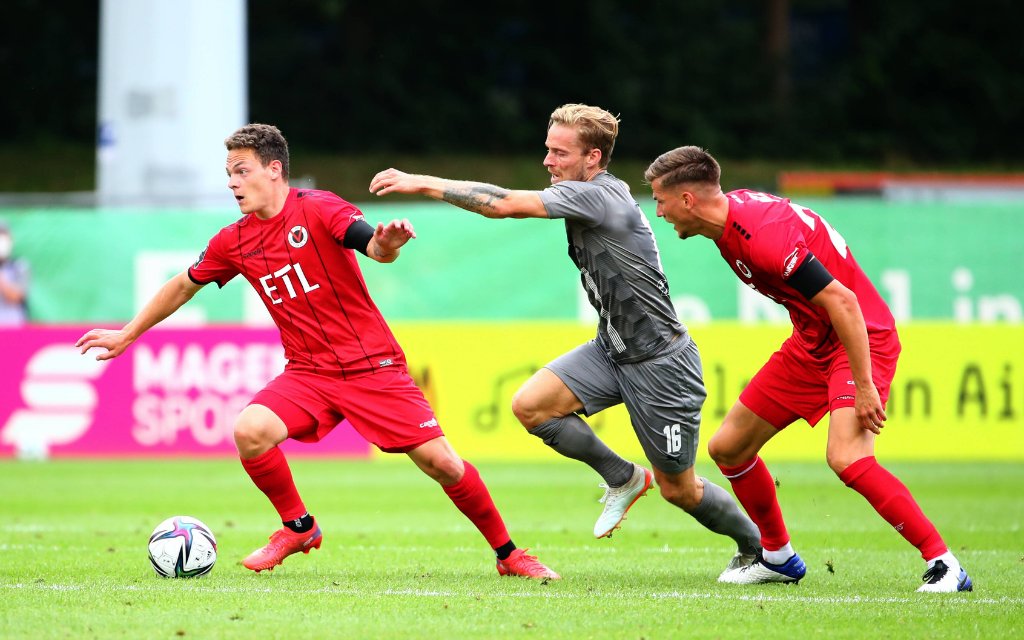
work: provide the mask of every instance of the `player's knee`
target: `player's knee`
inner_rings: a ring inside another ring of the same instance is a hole
[[[863,456],[856,453],[833,449],[826,450],[826,460],[829,467],[838,475],[858,459]]]
[[[456,455],[438,455],[429,459],[426,465],[421,466],[425,473],[443,486],[450,486],[459,482],[463,477],[465,470],[462,460]]]
[[[748,438],[737,435],[738,430],[731,427],[726,421],[711,438],[708,443],[708,454],[719,467],[732,467],[746,463],[756,457],[759,451],[759,446]]]
[[[438,482],[446,486],[449,486],[458,483],[464,475],[465,470],[462,461],[457,458],[444,459],[438,467],[439,475]]]
[[[732,466],[743,461],[735,459],[738,457],[731,449],[722,438],[718,438],[717,433],[712,436],[707,445],[709,455],[716,464],[722,466]]]
[[[544,414],[540,405],[535,398],[530,392],[520,389],[513,397],[511,405],[512,412],[520,423],[527,429],[531,429],[541,424],[547,419]]]
[[[265,424],[258,420],[245,416],[239,416],[235,423],[233,432],[236,446],[240,455],[244,458],[251,458],[266,452],[276,444],[270,425]]]

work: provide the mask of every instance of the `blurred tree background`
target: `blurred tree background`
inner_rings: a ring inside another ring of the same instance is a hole
[[[547,116],[554,107],[565,102],[588,102],[622,115],[622,128],[615,159],[645,164],[660,152],[681,144],[698,144],[737,162],[875,168],[1020,169],[1024,119],[1024,41],[1019,32],[1021,4],[1007,0],[968,3],[961,0],[691,0],[683,2],[593,0],[585,5],[507,0],[495,4],[441,0],[416,4],[335,0],[251,0],[248,4],[250,120],[278,123],[294,147],[323,165],[333,158],[455,158],[460,157],[529,158],[537,174]],[[97,101],[98,1],[6,0],[0,36],[0,81],[5,89],[0,112],[6,127],[0,141],[0,158],[13,173],[0,181],[0,190],[92,189]]]

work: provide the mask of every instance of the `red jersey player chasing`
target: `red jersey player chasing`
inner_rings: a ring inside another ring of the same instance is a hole
[[[122,330],[90,330],[76,343],[83,353],[94,347],[107,349],[96,358],[103,361],[120,355],[138,337],[190,300],[204,285],[214,282],[221,287],[239,273],[256,289],[280,331],[287,361],[286,370],[261,390],[235,420],[234,436],[244,470],[277,510],[284,526],[270,537],[270,543],[244,558],[243,565],[254,571],[272,569],[290,555],[320,547],[322,535],[319,523],[307,512],[279,444],[288,438],[309,442],[318,441],[345,417],[364,438],[386,452],[403,453],[439,484],[458,509],[473,522],[496,553],[498,574],[557,580],[560,576],[514,545],[482,479],[474,467],[456,454],[441,429],[432,409],[408,373],[404,353],[368,293],[354,253],[358,250],[379,263],[392,263],[415,233],[407,219],[369,225],[356,207],[330,192],[289,188],[289,154],[286,140],[275,126],[250,123],[226,138],[228,184],[244,216],[215,235],[192,267],[169,280]]]
[[[830,467],[845,484],[864,496],[874,509],[920,552],[927,565],[921,592],[971,591],[973,583],[903,483],[876,462],[873,443],[887,419],[884,408],[901,347],[890,310],[854,258],[842,237],[815,212],[773,195],[746,190],[722,193],[718,161],[701,148],[686,145],[660,155],[644,173],[657,203],[657,215],[672,224],[682,240],[698,234],[713,240],[729,265],[745,284],[786,307],[795,326],[792,334],[747,385],[708,444],[711,456],[731,483],[737,497],[761,531],[763,552],[754,564],[724,573],[719,581],[740,584],[800,581],[807,567],[793,549],[777,501],[774,481],[758,454],[761,448],[782,429],[801,417],[813,425],[830,412],[826,457]]]

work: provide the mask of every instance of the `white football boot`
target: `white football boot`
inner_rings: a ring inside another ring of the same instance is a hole
[[[748,566],[724,572],[719,578],[718,582],[737,584],[797,583],[806,575],[806,565],[798,555],[794,554],[785,563],[778,565],[767,562],[760,555]]]
[[[750,566],[756,561],[757,555],[745,554],[737,551],[725,569],[723,570],[718,579],[720,582],[724,582],[723,578],[730,572]]]
[[[594,527],[594,534],[596,538],[610,537],[613,532],[620,527],[629,509],[636,501],[648,491],[653,481],[653,472],[643,467],[634,464],[634,472],[630,479],[620,487],[609,487],[605,484],[598,485],[606,489],[604,496],[600,500],[605,506]]]
[[[948,565],[942,560],[938,560],[923,574],[922,579],[925,583],[916,591],[926,593],[952,593],[973,590],[973,583],[965,570],[956,561],[953,567]]]

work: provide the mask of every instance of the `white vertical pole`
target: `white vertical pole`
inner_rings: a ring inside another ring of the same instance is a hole
[[[224,138],[247,121],[246,9],[244,0],[101,0],[98,146],[97,151],[97,194],[101,206],[215,206],[231,203],[224,175]]]

